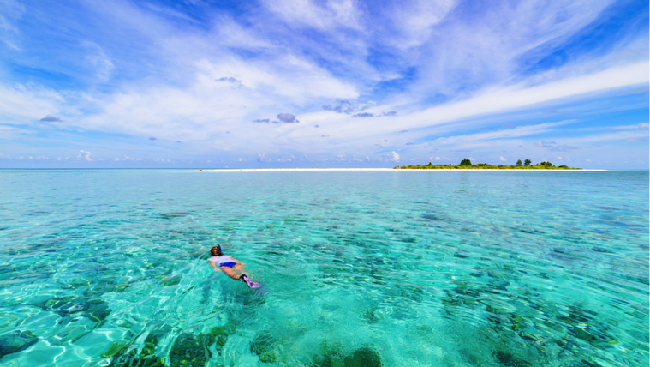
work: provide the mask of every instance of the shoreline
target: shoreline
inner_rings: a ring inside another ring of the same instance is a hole
[[[198,170],[200,171],[223,172],[387,172],[391,171],[410,172],[418,171],[427,172],[452,172],[456,171],[469,172],[482,172],[486,171],[495,172],[501,172],[505,171],[510,172],[591,172],[597,171],[600,172],[608,170],[602,169],[562,170],[528,169],[404,169],[382,168],[275,168],[245,169],[230,168],[228,169],[214,169]]]

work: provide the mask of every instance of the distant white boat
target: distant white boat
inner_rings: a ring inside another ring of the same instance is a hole
[[[227,164],[225,168],[228,169],[228,168]]]

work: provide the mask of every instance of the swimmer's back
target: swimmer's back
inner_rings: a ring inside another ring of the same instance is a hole
[[[216,266],[222,266],[219,264],[234,262],[231,256],[213,256],[207,259],[207,260],[216,264],[218,265]]]

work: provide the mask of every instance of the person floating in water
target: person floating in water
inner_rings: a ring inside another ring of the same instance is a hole
[[[215,272],[219,272],[221,270],[231,278],[235,280],[242,280],[251,288],[256,288],[260,286],[259,282],[252,281],[244,272],[243,263],[230,256],[225,256],[222,251],[221,247],[218,245],[211,248],[211,257],[207,259],[209,261]]]

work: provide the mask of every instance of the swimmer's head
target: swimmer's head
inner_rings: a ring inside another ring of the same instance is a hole
[[[211,248],[211,255],[214,256],[223,256],[223,253],[220,246],[218,245]]]

